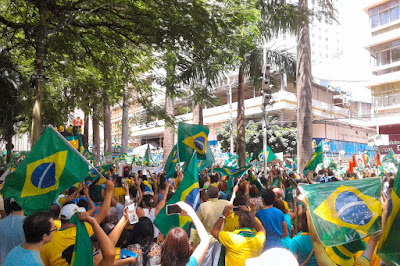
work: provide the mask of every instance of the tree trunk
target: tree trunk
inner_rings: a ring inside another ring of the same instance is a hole
[[[13,147],[12,140],[12,136],[13,135],[9,134],[6,139],[7,141],[6,148],[7,152],[6,161],[8,163],[10,163],[11,159],[11,155]]]
[[[166,55],[166,97],[165,99],[166,113],[172,120],[174,122],[174,108],[173,95],[175,80],[175,67],[176,61],[174,53],[169,50]],[[164,137],[163,148],[163,163],[165,164],[170,153],[173,148],[174,144],[174,123],[165,123]]]
[[[244,100],[245,94],[244,96],[245,82],[244,67],[244,63],[243,61],[239,69],[238,82],[238,96],[237,125],[237,149],[236,149],[239,159],[239,166],[241,167],[246,165],[246,155],[245,132],[245,119]]]
[[[85,112],[84,117],[84,138],[83,142],[85,149],[88,149],[89,143],[89,114]]]
[[[129,100],[129,92],[127,87],[125,87],[124,90],[123,105],[122,110],[123,108],[122,119],[122,127],[121,146],[121,153],[126,153],[128,150],[128,145],[129,125]]]
[[[202,109],[201,105],[197,104],[194,103],[193,114],[192,123],[194,124],[203,125]]]
[[[164,138],[163,149],[164,153],[163,155],[163,159],[164,165],[170,153],[173,148],[174,144],[174,131],[172,127],[167,127],[166,125],[164,132]],[[168,116],[174,117],[174,104],[172,99],[167,96],[166,97],[165,101],[166,107],[166,112]]]
[[[39,26],[38,34],[36,42],[36,58],[35,62],[36,74],[35,93],[35,97],[32,115],[32,121],[31,142],[32,148],[40,137],[41,133],[42,116],[41,112],[42,98],[43,83],[44,67],[44,63],[46,55],[47,21],[47,17],[48,11],[43,0],[41,3],[40,0],[38,6],[40,18],[38,28]]]
[[[102,95],[104,96],[103,100],[104,106],[104,155],[108,153],[111,154],[112,140],[112,138],[111,133],[112,135],[111,128],[111,118],[110,105],[106,96],[107,95]]]
[[[99,163],[100,159],[100,131],[99,133],[100,128],[99,119],[96,117],[97,111],[95,107],[93,110],[93,117],[92,121],[93,125],[93,151],[94,159],[96,163],[96,165]]]
[[[297,49],[297,79],[296,77],[297,85],[297,126],[298,130],[297,152],[298,171],[302,172],[309,159],[311,158],[312,152],[312,83],[311,60],[311,52],[309,30],[309,26],[308,22],[304,22],[300,28],[298,36]],[[307,0],[299,0],[299,7],[305,10],[309,9]]]

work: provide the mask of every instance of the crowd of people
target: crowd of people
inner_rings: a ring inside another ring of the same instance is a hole
[[[211,169],[199,173],[198,177],[201,205],[197,211],[183,201],[177,204],[182,210],[179,215],[191,217],[192,224],[186,231],[179,227],[171,229],[167,235],[163,235],[153,223],[157,215],[161,211],[178,187],[185,175],[177,169],[174,178],[167,179],[164,172],[155,173],[140,171],[133,174],[128,166],[124,166],[122,177],[116,174],[116,169],[112,168],[106,179],[100,178],[94,181],[86,181],[71,187],[61,194],[46,213],[36,213],[26,217],[21,207],[12,199],[3,199],[0,195],[0,265],[69,265],[72,260],[77,231],[75,224],[70,221],[76,212],[79,220],[83,221],[91,240],[93,253],[86,256],[93,256],[93,265],[160,265],[164,266],[187,265],[367,265],[379,265],[379,259],[376,255],[376,247],[380,234],[341,246],[339,250],[346,250],[345,255],[337,249],[325,248],[320,241],[310,218],[307,197],[300,192],[297,186],[313,183],[338,181],[359,178],[349,173],[343,178],[338,176],[330,169],[298,176],[281,165],[270,165],[267,179],[262,172],[251,168],[241,177],[234,178],[234,186],[230,192],[228,188],[229,176],[222,176]],[[137,203],[136,211],[138,222],[131,224],[126,206],[127,201]],[[385,226],[385,219],[388,209],[388,199],[382,195],[382,226]],[[247,179],[252,174],[260,181],[262,189]],[[383,175],[389,183],[389,190],[393,187],[393,176]]]

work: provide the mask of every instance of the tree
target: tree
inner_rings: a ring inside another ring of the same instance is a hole
[[[238,130],[237,145],[236,149],[239,156],[239,165],[244,166],[246,162],[245,148],[245,105],[244,107],[245,76],[249,77],[253,86],[259,88],[261,84],[260,79],[263,64],[262,60],[263,50],[262,48],[268,40],[280,33],[295,33],[304,16],[295,5],[289,4],[284,1],[253,1],[252,0],[235,2],[226,8],[233,10],[239,15],[230,18],[230,22],[236,25],[236,29],[231,33],[228,46],[232,51],[232,64],[238,71],[238,99],[237,126]],[[267,47],[266,56],[266,63],[272,66],[283,70],[288,73],[294,73],[295,69],[295,57],[286,51],[269,49]]]
[[[278,119],[269,117],[269,127],[267,131],[268,140],[269,140],[268,144],[271,148],[274,153],[282,152],[286,154],[296,154],[297,136],[297,129],[294,127],[289,127],[288,125],[280,126]],[[262,126],[261,122],[251,120],[247,122],[245,129],[245,138],[246,148],[245,152],[249,154],[253,153],[253,158],[255,158],[262,149],[262,143],[263,137]],[[221,129],[217,129],[217,138],[221,143],[222,148],[228,151],[230,146],[229,124],[223,124]],[[237,141],[237,126],[234,129],[234,141]]]
[[[0,53],[0,94],[2,95],[2,99],[0,102],[0,113],[2,114],[0,117],[0,133],[2,138],[7,141],[7,163],[10,162],[11,157],[12,145],[12,138],[16,131],[16,123],[20,121],[20,116],[22,112],[22,100],[20,91],[23,86],[23,80],[20,74],[11,61],[9,57],[2,53]]]
[[[308,0],[299,0],[298,4],[300,9],[307,15],[306,20],[301,22],[299,29],[297,43],[297,74],[296,78],[297,98],[297,109],[298,143],[297,152],[298,171],[303,172],[304,167],[312,156],[312,93],[312,81],[311,58],[311,49],[309,31],[309,15]],[[319,0],[316,6],[317,12],[313,12],[318,16],[324,16],[324,18],[329,20],[334,18],[334,10],[330,0]]]

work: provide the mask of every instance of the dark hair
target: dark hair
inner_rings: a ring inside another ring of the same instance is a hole
[[[205,181],[204,174],[199,174],[198,177],[199,187],[200,189],[203,188]]]
[[[286,214],[288,212],[282,200],[278,198],[276,198],[273,204],[273,208],[274,207],[280,210],[280,212],[281,210],[283,214]]]
[[[218,185],[218,189],[221,191],[225,192],[227,189],[227,183],[223,181],[220,181]]]
[[[22,207],[15,201],[10,201],[10,206],[11,212],[17,211],[21,211],[22,209]]]
[[[165,175],[163,174],[161,174],[160,177],[159,189],[161,190],[165,190],[166,188],[166,184]]]
[[[132,199],[136,197],[137,193],[137,189],[136,188],[132,186],[132,187],[129,188],[129,194]]]
[[[122,177],[121,176],[117,176],[115,180],[116,182],[116,186],[121,187],[122,187]]]
[[[143,195],[142,201],[143,203],[143,207],[148,207],[153,208],[154,206],[154,197],[151,195]]]
[[[210,198],[218,198],[218,194],[219,192],[218,188],[214,186],[210,186],[207,190],[207,193]]]
[[[150,253],[150,246],[153,241],[154,237],[154,229],[153,224],[149,218],[147,217],[140,217],[138,223],[136,223],[132,231],[127,231],[127,235],[128,241],[125,245],[136,244],[140,244],[142,248],[143,265],[145,265],[148,260],[148,256],[147,255],[149,251]]]
[[[255,198],[259,196],[259,191],[256,185],[254,184],[252,184],[249,191],[249,194],[251,198]]]
[[[46,212],[40,212],[31,215],[25,218],[23,224],[23,229],[25,237],[27,243],[37,243],[41,241],[42,241],[44,233],[45,234],[50,234],[50,232],[52,225],[50,221],[51,217],[50,213]]]
[[[50,207],[50,208],[49,212],[53,219],[58,219],[61,209],[61,208],[57,203],[53,203]]]
[[[255,220],[255,219],[251,212],[247,210],[243,210],[242,207],[238,213],[239,219],[239,226],[241,227],[245,227],[254,228]]]
[[[206,202],[209,198],[209,197],[205,190],[200,190],[200,196],[201,202]]]
[[[80,199],[77,204],[78,207],[84,207],[86,210],[86,212],[89,208],[88,203],[85,199]]]
[[[73,186],[69,188],[67,193],[68,195],[68,196],[73,194],[73,193],[77,191],[77,188],[74,186]]]
[[[235,206],[247,206],[247,197],[244,195],[240,195],[238,196],[234,199],[233,204]]]
[[[264,205],[272,205],[276,196],[275,197],[275,193],[270,189],[266,189],[262,191],[262,196],[264,203]]]
[[[189,260],[190,256],[190,248],[187,234],[182,228],[176,227],[171,229],[166,237],[161,249],[161,266],[185,266]]]
[[[332,170],[328,170],[328,176],[333,176],[334,174]]]
[[[219,176],[218,176],[215,174],[211,174],[210,179],[211,183],[215,183],[219,181]]]

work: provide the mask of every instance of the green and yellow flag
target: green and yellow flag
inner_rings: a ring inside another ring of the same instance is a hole
[[[277,158],[273,152],[272,152],[271,148],[267,145],[267,150],[266,154],[267,160],[265,161],[269,162]],[[264,154],[262,149],[258,155],[258,159],[260,162],[264,162]]]
[[[1,192],[5,194],[7,198],[14,198],[19,205],[21,205],[26,215],[40,211],[48,211],[49,207],[64,190],[76,183],[83,181],[88,174],[89,170],[88,162],[74,149],[68,144],[67,140],[63,137],[50,126],[44,132],[38,141],[22,162],[18,166],[14,172],[7,176],[4,186]]]
[[[310,212],[312,221],[315,227],[319,238],[326,247],[341,245],[366,237],[379,231],[381,218],[380,217],[382,211],[381,204],[379,200],[381,192],[381,182],[379,178],[372,178],[368,179],[314,184],[299,187],[306,195],[308,199]]]
[[[183,201],[190,205],[197,212],[200,205],[200,199],[198,178],[197,157],[197,152],[192,157],[192,158],[184,174],[184,177],[178,188],[166,205],[174,204],[180,201]],[[164,206],[162,210],[159,212],[154,221],[154,223],[163,235],[166,236],[171,229],[175,227],[180,227],[186,230],[190,223],[190,218],[186,216],[173,215],[169,216],[166,215],[166,206]]]
[[[156,164],[155,163],[153,159],[149,144],[148,143],[144,158],[144,164],[148,166],[152,166]]]
[[[70,265],[74,266],[85,265],[93,265],[93,256],[91,255],[93,252],[92,244],[87,230],[83,221],[80,221],[76,213],[71,217],[70,222],[76,225],[76,237],[71,261]]]
[[[208,126],[179,123],[178,126],[178,141],[177,145],[179,154],[179,158],[181,162],[189,163],[195,150],[197,153],[197,158],[201,160],[205,160],[212,156],[211,152],[207,149],[208,143],[208,136],[209,130]]]
[[[211,166],[215,162],[214,157],[210,148],[208,144],[206,148],[206,153],[207,155],[205,159],[204,160],[198,159],[197,164],[199,173],[205,169]]]
[[[241,177],[248,169],[252,167],[252,165],[247,165],[243,167],[241,167],[236,169],[227,167],[221,168],[214,168],[213,171],[216,172],[220,173],[221,175],[225,175],[231,177]]]
[[[392,148],[390,148],[389,153],[383,158],[382,162],[393,162],[394,164],[398,164],[398,162],[397,157]]]
[[[67,136],[65,137],[70,144],[76,149],[78,150],[79,148],[79,142],[80,144],[79,138],[80,140],[79,136]]]
[[[225,165],[226,167],[235,168],[239,165],[239,159],[237,154],[230,154],[228,159],[229,160],[225,161]]]
[[[113,167],[113,164],[107,164],[103,165],[97,166],[95,167],[104,177],[106,173],[106,172],[110,170],[111,167]],[[89,175],[85,178],[91,180],[95,180],[100,177],[100,176],[97,171],[96,171],[92,168],[91,170],[90,168]]]
[[[164,167],[164,171],[166,174],[166,179],[175,177],[174,176],[175,171],[176,167],[177,162],[178,164],[179,158],[179,154],[177,148],[177,144],[175,144],[168,157]]]
[[[400,169],[399,167],[397,174],[391,194],[391,198],[389,202],[389,209],[387,218],[387,222],[378,245],[378,249],[377,253],[380,258],[388,265],[400,265],[400,246],[398,245],[400,237],[400,179]]]
[[[318,164],[323,163],[323,149],[322,145],[323,141],[321,141],[317,147],[312,157],[306,165],[303,171],[303,172],[305,175],[308,169],[310,172],[315,170],[317,168]]]

